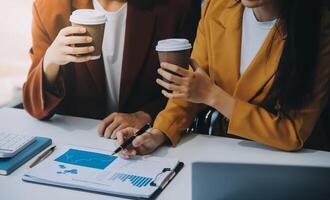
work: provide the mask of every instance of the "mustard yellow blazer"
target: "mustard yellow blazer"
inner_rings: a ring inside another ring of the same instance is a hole
[[[227,133],[252,140],[284,150],[290,151],[302,148],[305,141],[311,134],[327,101],[328,95],[327,87],[329,82],[330,72],[330,14],[323,12],[322,23],[321,48],[316,74],[316,85],[312,102],[307,106],[296,113],[284,118],[277,113],[270,112],[276,106],[270,107],[261,106],[273,83],[275,75],[284,46],[285,42],[285,34],[282,33],[275,27],[271,30],[264,43],[245,73],[240,77],[240,58],[242,27],[242,16],[244,8],[242,4],[235,0],[207,0],[203,8],[202,17],[200,22],[192,56],[197,62],[202,67],[207,71],[214,82],[237,100],[231,119],[229,121]],[[159,114],[154,123],[154,127],[160,130],[166,134],[174,146],[178,143],[184,130],[190,126],[201,105],[195,104],[182,100],[169,100],[165,109]]]

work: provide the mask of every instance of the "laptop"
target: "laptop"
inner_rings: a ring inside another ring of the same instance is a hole
[[[274,165],[252,164],[226,163],[215,163],[197,162],[192,164],[192,200],[236,200],[240,199],[247,200],[275,200],[296,199],[303,200],[330,199],[330,168],[322,167],[294,166]]]

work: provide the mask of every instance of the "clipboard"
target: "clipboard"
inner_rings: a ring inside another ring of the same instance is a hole
[[[163,183],[155,192],[149,199],[156,199],[160,194],[167,186],[176,176],[183,168],[184,167],[184,163],[183,162],[179,162],[179,163],[176,168],[172,171],[172,173],[167,180],[163,182]]]
[[[121,160],[121,158],[113,158],[108,154],[101,154],[104,152],[89,148],[75,147],[70,146],[59,152],[55,153],[22,176],[23,181],[71,189],[90,192],[131,199],[156,199],[160,194],[182,169],[184,167],[184,163],[174,159],[155,157],[150,156],[146,158],[138,158],[132,161],[128,160]],[[83,163],[87,160],[97,159],[109,162],[102,162],[99,166],[96,160],[92,162],[93,166],[87,166],[91,163]],[[80,153],[74,158],[73,150]],[[75,163],[76,165],[72,164],[73,161],[79,161],[79,164]],[[64,168],[59,170],[58,166]],[[69,158],[74,160],[64,160]],[[141,171],[142,170],[145,166],[145,170]]]

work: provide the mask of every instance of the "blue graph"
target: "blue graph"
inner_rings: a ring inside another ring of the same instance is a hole
[[[152,178],[139,176],[125,174],[119,173],[115,173],[110,179],[110,180],[114,180],[118,179],[123,182],[127,181],[128,180],[133,186],[138,187],[144,187],[148,185],[152,180]]]
[[[69,150],[59,157],[55,159],[55,161],[80,166],[98,169],[104,169],[114,161],[117,157],[109,155],[98,153],[73,149],[69,149]]]

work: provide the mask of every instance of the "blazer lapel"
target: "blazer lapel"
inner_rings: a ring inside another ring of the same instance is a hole
[[[154,28],[155,18],[152,12],[148,9],[138,8],[134,6],[128,0],[128,5],[126,26],[126,30],[124,50],[123,59],[121,81],[119,107],[122,108],[125,104],[132,88],[136,80],[143,65],[146,55],[150,50],[150,45],[152,38]]]
[[[259,51],[245,73],[240,77],[241,44],[242,32],[242,20],[244,8],[240,2],[233,0],[228,2],[226,9],[222,13],[219,17],[211,19],[210,26],[211,39],[210,44],[213,50],[226,48],[226,52],[218,52],[214,57],[216,56],[215,60],[221,60],[221,63],[209,62],[215,66],[210,66],[210,75],[213,80],[216,80],[217,84],[230,94],[243,100],[250,101],[265,85],[275,74],[283,49],[285,41],[285,35],[280,31],[278,27],[273,28]],[[280,23],[276,25],[280,27]]]
[[[224,89],[227,93],[233,94],[239,77],[240,58],[241,40],[241,34],[242,12],[243,8],[241,4],[236,1],[230,1],[227,7],[218,18],[211,19],[210,23],[211,42],[210,40],[211,49],[217,50],[218,49],[226,49],[225,53],[216,51],[217,53],[216,55],[212,55],[211,59],[216,61],[210,63],[215,66],[210,66],[210,75],[213,80],[216,80],[217,84]],[[216,60],[221,60],[221,63],[217,63]]]
[[[89,61],[85,63],[95,84],[97,88],[100,93],[104,93],[105,89],[105,73],[104,68],[103,57],[101,57],[101,58],[97,60]],[[73,10],[80,9],[94,9],[94,7],[92,1],[93,0],[73,0],[72,3]]]
[[[253,60],[237,84],[236,89],[234,93],[234,96],[242,100],[248,101],[252,100],[265,85],[269,81],[270,81],[275,74],[281,57],[284,46],[285,41],[282,33],[277,29],[279,29],[276,24],[272,30],[271,30],[262,46]]]

